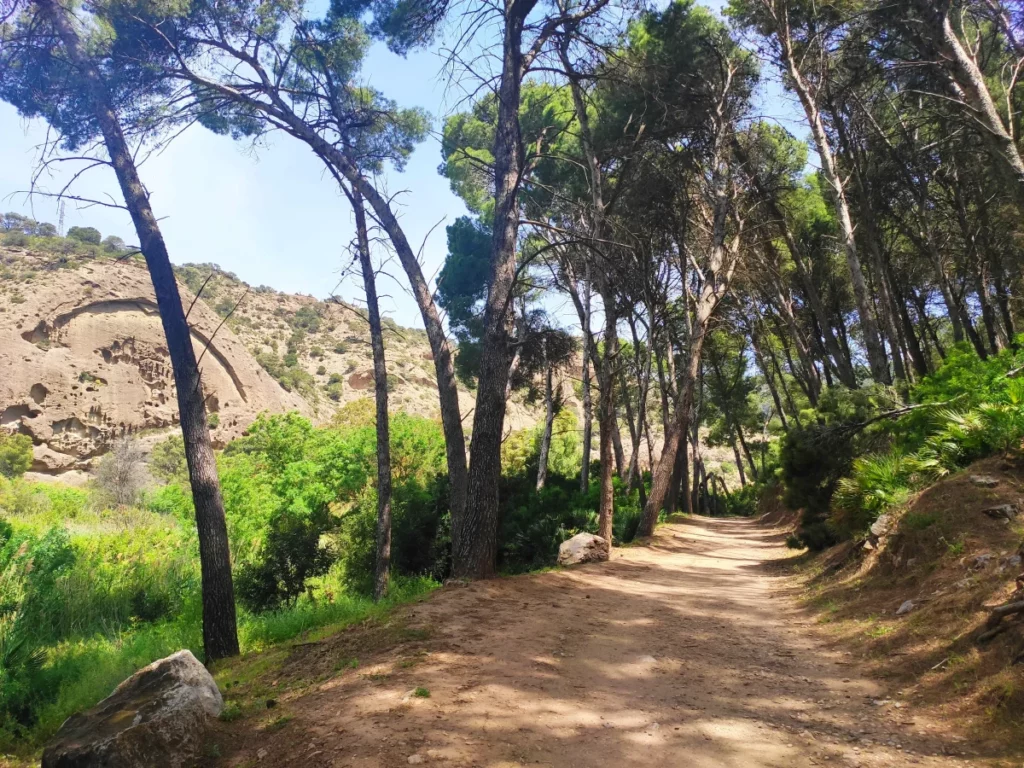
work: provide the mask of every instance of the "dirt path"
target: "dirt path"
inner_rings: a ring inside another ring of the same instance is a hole
[[[275,711],[288,713],[271,727],[239,723],[231,753],[219,764],[394,767],[418,764],[504,768],[514,766],[727,766],[793,768],[807,766],[949,766],[970,764],[952,738],[899,704],[897,693],[858,677],[841,656],[826,651],[792,601],[772,591],[781,584],[763,567],[766,561],[787,556],[779,535],[750,521],[704,519],[662,526],[650,546],[619,549],[610,563],[446,589],[403,613],[413,639],[329,680],[282,699]],[[344,663],[344,639],[328,642],[291,660],[292,670]]]

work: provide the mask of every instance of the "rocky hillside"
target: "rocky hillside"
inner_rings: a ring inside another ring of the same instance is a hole
[[[140,259],[69,249],[62,253],[0,244],[0,427],[30,435],[35,443],[35,472],[55,475],[86,469],[118,436],[131,433],[153,440],[162,438],[177,422],[176,395],[149,275]],[[222,445],[242,433],[259,412],[297,410],[319,422],[328,421],[340,405],[372,396],[372,367],[366,322],[359,308],[250,286],[210,265],[189,265],[178,269],[183,303],[190,312],[194,346],[201,359],[215,441]],[[385,321],[392,408],[427,416],[438,415],[432,358],[424,332]],[[516,430],[536,422],[536,410],[514,402],[509,409],[509,427]],[[462,393],[463,414],[474,407],[471,392]]]

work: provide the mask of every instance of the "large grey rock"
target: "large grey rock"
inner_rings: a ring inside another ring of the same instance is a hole
[[[203,665],[188,650],[182,650],[140,670],[119,685],[112,694],[90,710],[74,715],[65,722],[43,753],[42,768],[176,768],[192,765],[199,757],[209,718],[219,715],[223,707],[223,700],[215,682]]]
[[[572,565],[592,562],[607,561],[609,557],[609,543],[605,538],[588,533],[580,533],[561,543],[559,548],[558,565]]]

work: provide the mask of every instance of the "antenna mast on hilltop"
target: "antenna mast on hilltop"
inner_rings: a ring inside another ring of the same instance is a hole
[[[58,232],[59,236],[64,237],[64,227],[65,205],[65,201],[61,200],[59,204],[58,217]]]

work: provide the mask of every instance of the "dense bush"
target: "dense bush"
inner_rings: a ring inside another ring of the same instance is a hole
[[[257,555],[239,568],[235,578],[236,594],[243,606],[256,613],[279,608],[282,604],[293,605],[297,598],[306,591],[308,580],[327,573],[336,558],[335,549],[321,540],[336,524],[327,506],[322,505],[306,514],[292,509],[281,509],[271,517],[263,543]]]
[[[783,440],[782,462],[786,504],[803,511],[798,538],[802,544],[816,550],[863,531],[885,510],[903,503],[913,491],[973,461],[1001,451],[1018,450],[1024,440],[1024,381],[1006,374],[1024,364],[1024,352],[1009,350],[983,361],[966,346],[954,346],[941,367],[912,388],[908,396],[913,407],[897,418],[883,418],[887,412],[899,411],[902,405],[886,389],[832,390],[813,413],[812,425],[790,430]]]
[[[13,478],[21,476],[31,467],[32,459],[32,440],[28,435],[18,434],[12,434],[0,429],[0,477]]]

